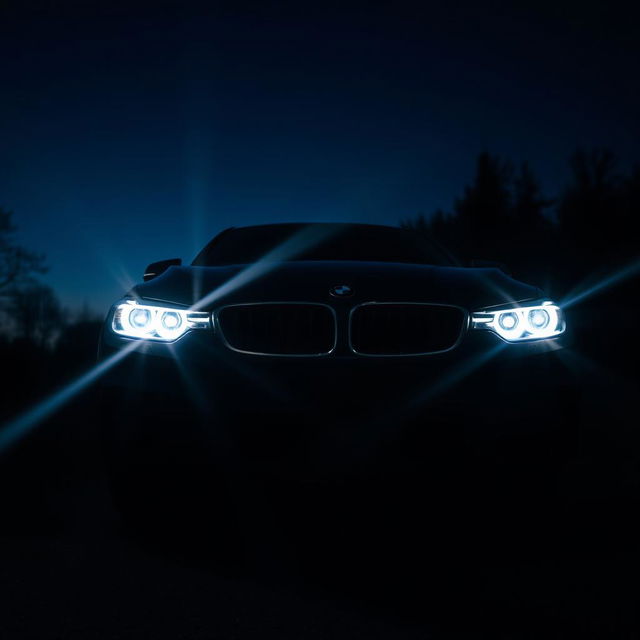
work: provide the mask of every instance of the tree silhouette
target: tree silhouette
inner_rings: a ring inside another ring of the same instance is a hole
[[[572,248],[571,252],[581,263],[591,253],[597,252],[602,256],[609,256],[610,250],[619,238],[621,230],[619,227],[622,201],[621,194],[622,181],[616,170],[616,160],[609,150],[598,149],[588,152],[580,148],[571,156],[570,163],[572,174],[571,181],[563,193],[558,206],[558,218],[563,246]]]
[[[600,271],[604,272],[624,267],[638,258],[638,218],[640,211],[640,168],[636,167],[626,176],[618,171],[616,159],[612,153],[605,149],[585,150],[579,149],[570,158],[571,179],[561,196],[557,207],[559,228],[560,263],[562,275],[567,282],[585,277],[585,272]]]
[[[465,188],[463,196],[455,200],[453,213],[448,214],[438,209],[430,218],[423,214],[402,222],[404,226],[429,235],[454,251],[463,264],[476,257],[503,262],[511,266],[516,277],[547,286],[552,282],[555,289],[564,290],[590,273],[609,270],[638,258],[637,226],[640,213],[640,166],[636,166],[629,175],[619,174],[614,154],[605,149],[585,150],[579,149],[569,158],[570,181],[558,198],[550,199],[541,194],[540,186],[528,164],[523,163],[515,174],[511,163],[485,152],[478,155],[473,183]],[[555,203],[556,221],[547,213]]]
[[[621,186],[621,201],[618,219],[619,230],[618,233],[620,240],[618,244],[618,248],[625,259],[636,257],[639,250],[638,243],[638,234],[637,230],[640,223],[640,165],[636,165],[629,176],[624,179]]]
[[[464,230],[469,234],[466,239],[472,245],[477,247],[487,241],[492,244],[491,237],[497,230],[508,228],[510,221],[511,194],[509,188],[513,170],[511,163],[502,161],[498,156],[493,156],[487,152],[483,152],[477,157],[475,178],[472,185],[465,187],[464,196],[456,200],[454,209]]]
[[[50,287],[38,283],[34,283],[23,287],[13,289],[10,294],[9,313],[14,325],[16,335],[41,348],[49,347],[53,338],[63,325],[64,314],[55,293]]]
[[[33,274],[46,272],[43,255],[34,253],[25,249],[16,243],[14,236],[17,228],[13,222],[13,212],[0,208],[0,295],[8,288],[15,286],[28,280]]]
[[[518,173],[514,180],[514,199],[512,216],[516,228],[522,229],[528,233],[533,233],[537,236],[550,233],[552,222],[543,214],[545,210],[554,204],[555,200],[541,196],[539,184],[527,162],[523,162]]]
[[[552,233],[552,223],[544,216],[544,212],[553,202],[541,195],[538,183],[528,165],[523,163],[515,177],[512,163],[485,151],[477,157],[475,174],[472,184],[465,187],[463,196],[455,200],[453,214],[448,214],[439,209],[429,220],[423,214],[402,224],[419,232],[429,234],[453,251],[463,264],[474,258],[488,259],[503,262],[518,268],[526,266],[529,256],[523,250],[523,237],[531,247],[540,243],[549,244]]]

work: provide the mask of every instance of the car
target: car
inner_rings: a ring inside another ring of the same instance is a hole
[[[497,265],[461,266],[444,248],[424,235],[406,228],[354,223],[278,223],[226,229],[213,238],[188,266],[176,258],[150,264],[143,280],[109,309],[100,338],[99,359],[116,363],[102,379],[102,409],[109,474],[114,495],[122,510],[136,514],[158,494],[162,504],[182,504],[195,486],[216,487],[202,503],[227,513],[229,487],[247,478],[288,477],[325,481],[330,478],[369,477],[381,468],[405,476],[425,467],[425,460],[439,458],[443,450],[459,452],[471,443],[510,442],[531,455],[535,436],[542,435],[559,447],[559,417],[566,411],[568,374],[556,357],[568,335],[564,311],[538,287],[518,281]],[[192,479],[197,468],[210,480]]]

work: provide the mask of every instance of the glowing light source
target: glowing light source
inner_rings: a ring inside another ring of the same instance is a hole
[[[126,300],[116,304],[113,315],[112,328],[115,333],[130,338],[139,338],[164,341],[172,341],[177,339],[190,329],[205,329],[210,327],[210,315],[205,312],[194,312],[182,309],[176,309],[140,304],[133,300]]]
[[[149,310],[145,308],[137,308],[132,310],[129,314],[129,320],[132,326],[138,329],[145,330],[151,323],[151,314]]]
[[[513,313],[507,313],[499,315],[499,323],[502,328],[507,331],[513,330],[517,326],[518,322],[518,318],[517,314]]]
[[[472,317],[472,329],[487,329],[492,330],[509,343],[537,339],[546,339],[556,337],[565,331],[566,326],[561,309],[550,301],[544,301],[543,303],[513,307],[497,310],[486,310],[474,313]]]
[[[528,312],[528,321],[530,326],[538,330],[542,330],[548,326],[550,322],[550,316],[547,310],[543,309],[535,309]]]
[[[180,315],[174,312],[166,312],[162,314],[162,318],[161,322],[163,327],[169,330],[175,329],[181,325],[181,321]]]

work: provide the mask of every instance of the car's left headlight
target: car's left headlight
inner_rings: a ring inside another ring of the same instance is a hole
[[[487,309],[473,313],[471,318],[472,328],[492,330],[507,342],[515,342],[553,338],[565,332],[566,325],[561,308],[549,300],[536,304],[524,304],[496,310]]]
[[[191,329],[205,329],[210,327],[210,314],[206,312],[197,312],[181,309],[141,304],[130,298],[115,305],[111,326],[114,332],[125,337],[169,342],[177,339]]]

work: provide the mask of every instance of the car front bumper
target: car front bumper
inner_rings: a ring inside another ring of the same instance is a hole
[[[225,346],[208,331],[192,331],[174,343],[138,342],[135,349],[107,372],[102,381],[103,403],[102,417],[110,430],[118,431],[118,439],[163,442],[176,450],[205,449],[218,452],[241,449],[260,459],[280,459],[285,455],[301,460],[301,451],[313,452],[320,467],[329,455],[345,452],[346,457],[386,447],[391,440],[408,437],[418,449],[437,447],[445,441],[457,448],[462,442],[515,441],[526,444],[533,434],[548,436],[553,440],[566,439],[566,428],[575,412],[574,381],[558,356],[562,348],[561,340],[509,344],[487,331],[470,331],[458,347],[446,353],[417,357],[362,357],[346,351],[318,357],[270,357],[238,353]],[[101,343],[100,358],[108,359],[131,345],[131,341],[106,331]]]

